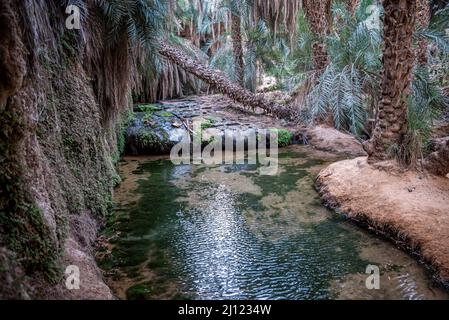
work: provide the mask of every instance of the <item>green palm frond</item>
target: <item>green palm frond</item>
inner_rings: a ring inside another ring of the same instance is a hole
[[[425,39],[432,43],[436,45],[439,50],[445,55],[449,55],[449,37],[446,33],[429,29],[421,29],[414,32],[414,39],[416,40],[421,39]]]
[[[138,43],[143,46],[149,47],[154,46],[156,40],[167,26],[168,16],[168,6],[166,1],[160,0],[97,0],[97,3],[101,9],[106,19],[106,25],[108,28],[109,40],[116,43],[121,40],[123,33],[127,35],[129,41],[133,44]]]
[[[380,77],[381,63],[379,58],[381,54],[381,36],[378,29],[369,27],[366,23],[367,16],[359,12],[354,19],[347,11],[346,6],[337,4],[333,8],[334,17],[339,21],[335,23],[335,31],[328,36],[326,44],[328,53],[331,63],[319,77],[305,100],[305,104],[302,108],[303,114],[300,119],[307,123],[312,123],[318,119],[327,119],[331,114],[335,128],[350,132],[357,136],[364,137],[368,134],[366,129],[367,119],[373,116],[371,108],[372,100],[380,93]],[[314,75],[309,71],[314,67],[310,65],[309,70],[302,69],[303,74]],[[301,52],[308,52],[301,48]],[[369,5],[366,1],[363,5]],[[312,55],[310,51],[310,60]]]
[[[432,30],[442,32],[442,33],[449,29],[449,6],[447,3],[446,6],[435,13],[431,19],[429,28]]]

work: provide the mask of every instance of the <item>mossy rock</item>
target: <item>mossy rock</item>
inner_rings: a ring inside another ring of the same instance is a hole
[[[171,149],[178,141],[172,137],[171,133],[176,129],[171,125],[175,121],[175,117],[172,113],[161,110],[156,110],[150,109],[150,111],[140,112],[135,112],[133,117],[125,131],[125,154],[138,155],[167,154],[169,153]]]

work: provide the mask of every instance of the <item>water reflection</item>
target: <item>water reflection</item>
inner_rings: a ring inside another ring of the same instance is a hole
[[[209,188],[207,198],[204,199],[205,205],[201,211],[191,210],[178,214],[181,234],[177,238],[179,242],[177,247],[181,256],[179,268],[191,278],[193,286],[190,290],[200,297],[206,299],[221,297],[231,297],[241,295],[238,276],[242,271],[240,245],[243,240],[241,236],[242,221],[238,217],[234,205],[234,197],[223,184],[215,188]]]

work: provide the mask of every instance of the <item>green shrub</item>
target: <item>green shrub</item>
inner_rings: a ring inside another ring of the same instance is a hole
[[[204,130],[212,127],[216,122],[216,120],[212,118],[209,118],[207,119],[203,122],[201,124],[201,130]]]
[[[285,129],[279,129],[277,130],[278,140],[278,147],[281,148],[286,147],[291,144],[292,138],[293,138],[293,134],[289,131]]]

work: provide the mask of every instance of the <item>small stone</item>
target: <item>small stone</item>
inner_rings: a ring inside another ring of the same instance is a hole
[[[177,128],[179,128],[183,125],[179,122],[176,121],[171,123],[172,127]]]

